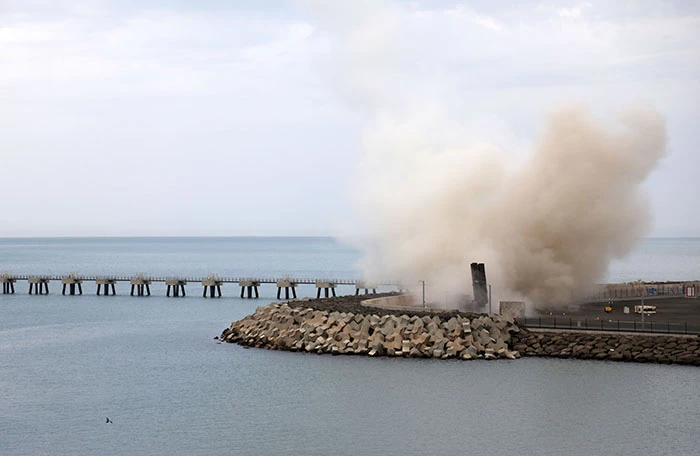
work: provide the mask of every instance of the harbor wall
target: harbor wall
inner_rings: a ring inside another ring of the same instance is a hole
[[[511,334],[519,330],[512,318],[497,316],[476,316],[472,318],[461,315],[403,315],[354,312],[346,312],[319,310],[313,308],[293,307],[286,303],[274,303],[257,309],[255,313],[235,322],[221,334],[221,340],[261,348],[319,353],[432,358],[487,359],[505,358],[514,359],[520,355],[508,348]]]
[[[520,330],[511,340],[513,350],[517,350],[523,356],[530,356],[636,362],[674,364],[682,364],[700,366],[700,339],[696,336],[669,336],[665,335],[598,332],[536,331]]]
[[[221,333],[220,340],[252,347],[323,354],[414,357],[449,359],[516,359],[522,357],[546,357],[692,365],[700,367],[700,338],[694,335],[682,336],[583,331],[531,330],[520,327],[512,317],[501,315],[480,315],[457,312],[441,312],[412,308],[397,308],[397,303],[409,303],[396,294],[367,300],[354,297],[342,297],[326,299],[304,299],[258,307],[253,314],[233,323]],[[369,307],[373,301],[391,308]]]

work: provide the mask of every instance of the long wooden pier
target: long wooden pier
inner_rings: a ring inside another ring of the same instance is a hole
[[[402,289],[401,285],[393,280],[379,283],[371,283],[360,280],[348,279],[304,278],[294,278],[287,276],[281,278],[267,277],[223,277],[213,274],[206,277],[180,276],[150,276],[143,274],[132,276],[121,275],[107,276],[69,274],[62,275],[0,274],[0,281],[3,286],[2,294],[14,294],[16,282],[25,281],[29,284],[29,294],[50,294],[49,285],[52,281],[61,283],[63,295],[82,295],[83,291],[82,286],[84,282],[96,282],[96,295],[115,295],[117,282],[129,282],[131,296],[151,296],[150,284],[161,282],[166,284],[166,297],[186,297],[185,286],[189,283],[200,283],[203,288],[203,297],[221,297],[223,284],[237,284],[240,288],[240,298],[259,298],[259,287],[265,284],[274,284],[277,288],[277,298],[280,299],[283,291],[285,299],[292,297],[296,298],[296,286],[301,285],[315,285],[318,297],[336,296],[335,288],[339,286],[354,286],[355,294],[375,292],[379,286],[390,286]]]

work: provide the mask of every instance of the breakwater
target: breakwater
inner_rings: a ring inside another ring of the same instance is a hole
[[[369,300],[353,296],[324,299],[306,299],[272,304],[258,308],[253,314],[233,323],[219,335],[222,341],[260,348],[318,353],[413,357],[449,359],[515,359],[524,356],[550,357],[657,363],[670,363],[700,366],[700,339],[695,336],[666,336],[641,334],[544,331],[535,332],[519,327],[516,321],[506,316],[469,314],[455,311],[450,312],[388,307],[380,308],[368,306],[373,302],[386,302],[394,298],[401,300],[404,296],[395,294],[375,295]]]
[[[511,334],[519,331],[512,318],[501,316],[470,315],[453,312],[403,312],[362,306],[359,300],[350,297],[327,301],[323,300],[316,301],[306,300],[271,304],[257,309],[255,313],[235,322],[221,334],[221,340],[262,348],[319,353],[432,358],[487,359],[505,358],[512,359],[518,358],[520,354],[508,348]]]
[[[619,333],[621,334],[553,331],[549,332],[532,332],[523,330],[513,336],[511,342],[514,350],[518,350],[522,356],[532,356],[620,361],[653,363],[680,364],[700,366],[700,339],[695,336],[668,336]]]

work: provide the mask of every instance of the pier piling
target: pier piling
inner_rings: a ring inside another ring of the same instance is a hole
[[[166,296],[170,298],[171,292],[171,288],[173,292],[173,297],[186,296],[185,287],[187,281],[180,279],[169,279],[165,281],[167,288]]]
[[[202,297],[207,297],[207,289],[209,289],[209,297],[213,298],[222,296],[221,287],[223,282],[214,276],[210,276],[208,279],[202,280],[202,284],[204,288]]]
[[[100,295],[102,286],[104,286],[104,290],[103,295],[110,295],[110,287],[111,289],[111,294],[116,296],[115,284],[117,279],[96,279],[97,290],[96,293],[98,296]]]
[[[360,294],[360,290],[364,290],[365,295],[369,294],[370,289],[371,289],[373,294],[377,294],[377,285],[375,284],[368,283],[363,281],[359,281],[356,283],[356,287],[355,296],[357,296]]]
[[[150,288],[151,280],[147,279],[141,275],[140,275],[130,280],[131,290],[130,295],[134,297],[134,292],[136,292],[138,296],[151,296]]]
[[[62,285],[62,295],[65,295],[67,286],[68,286],[70,295],[76,295],[76,287],[77,287],[79,294],[82,295],[82,279],[77,278],[76,274],[71,274],[61,279]]]
[[[294,300],[297,298],[296,291],[297,283],[292,281],[289,279],[277,280],[277,299],[280,299],[281,292],[284,287],[285,293],[285,299],[290,299],[290,287],[292,292]]]
[[[3,294],[14,294],[15,292],[14,284],[16,281],[16,279],[7,275],[2,275],[4,276],[0,276],[0,281],[2,281],[3,287]]]
[[[49,279],[41,277],[29,277],[28,280],[30,286],[29,289],[29,294],[36,294],[40,295],[45,294],[49,294],[49,286],[48,288]]]
[[[258,286],[259,287],[261,282],[254,280],[240,280],[239,285],[241,288],[241,292],[240,297],[243,298],[245,297],[243,293],[247,291],[247,298],[252,298],[253,290],[255,294],[255,298],[259,298]]]
[[[332,297],[336,297],[335,288],[337,285],[336,283],[328,281],[316,281],[317,294],[317,298],[321,298],[321,291],[324,290],[325,297],[329,297],[329,289],[332,293]]]

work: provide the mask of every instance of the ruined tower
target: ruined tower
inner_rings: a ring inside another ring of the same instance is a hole
[[[474,299],[477,308],[485,308],[488,302],[488,293],[486,276],[485,271],[485,265],[482,263],[471,263],[471,270],[473,287]]]

